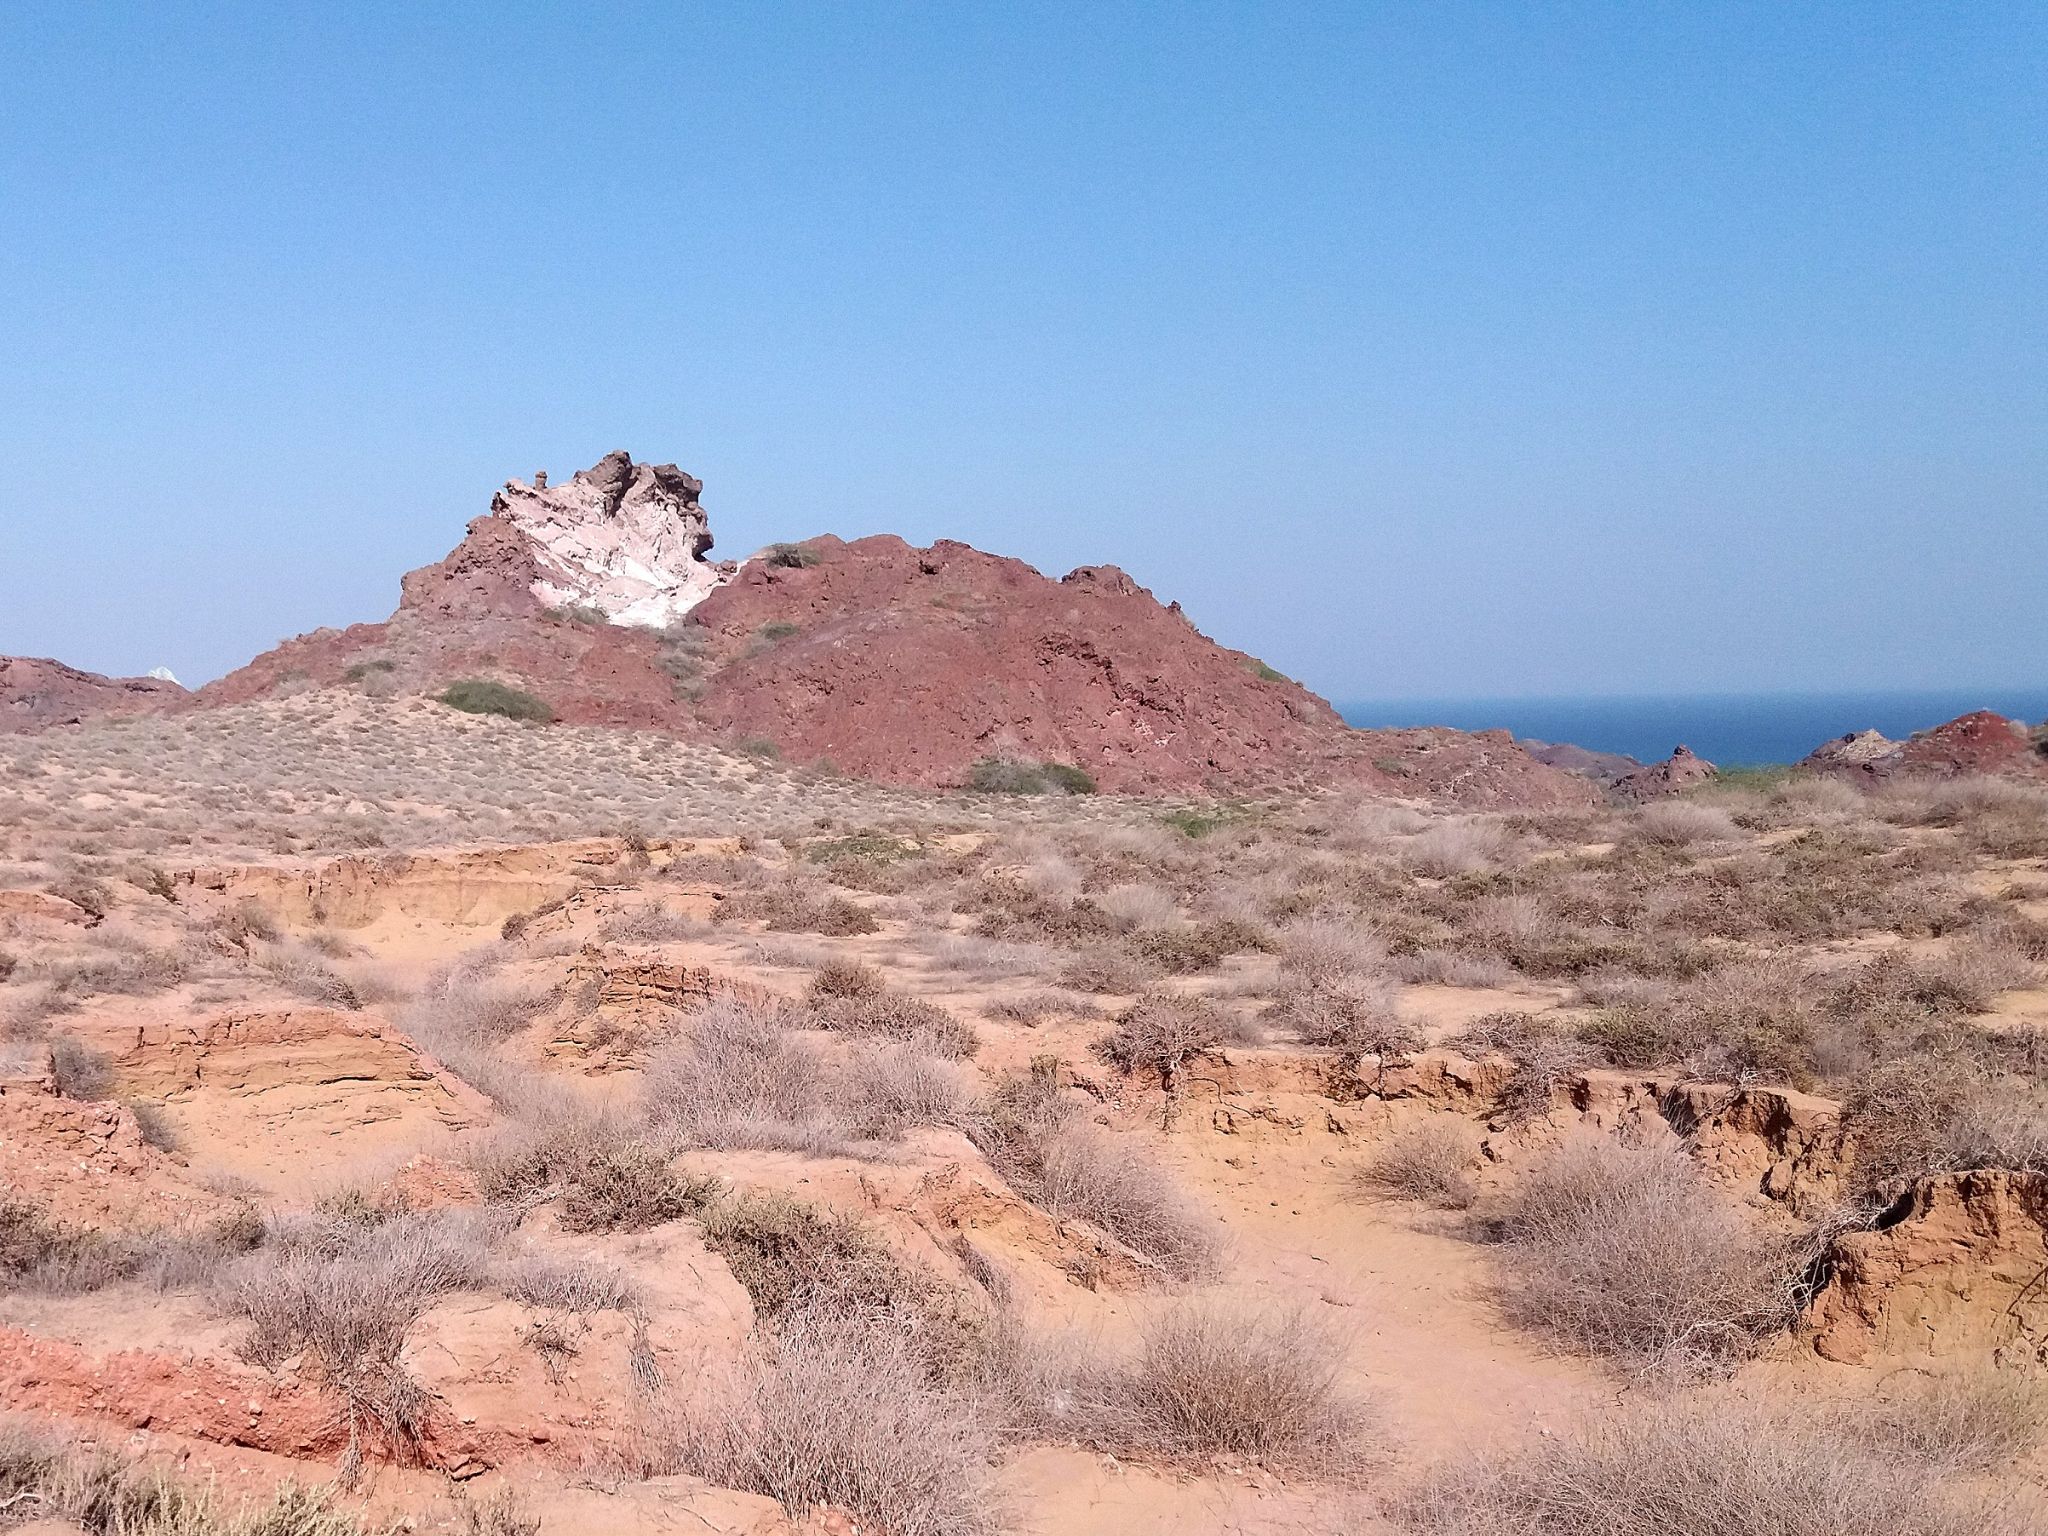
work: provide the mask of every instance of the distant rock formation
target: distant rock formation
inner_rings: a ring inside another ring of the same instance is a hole
[[[1526,738],[1519,743],[1537,761],[1603,784],[1610,783],[1644,767],[1639,760],[1627,754],[1603,752],[1568,743],[1552,743]]]
[[[1634,803],[1642,803],[1680,793],[1715,778],[1718,771],[1715,765],[1697,756],[1685,744],[1679,744],[1667,760],[1639,768],[1614,780],[1609,788],[1616,797]]]
[[[404,577],[400,606],[388,621],[299,636],[200,692],[202,708],[304,687],[351,686],[382,692],[434,692],[460,677],[494,677],[538,694],[563,722],[641,727],[769,745],[785,759],[906,785],[958,786],[983,758],[1011,756],[1081,768],[1106,790],[1228,791],[1278,785],[1350,785],[1470,805],[1588,805],[1598,798],[1591,783],[1537,761],[1504,733],[1351,731],[1322,698],[1250,656],[1218,645],[1115,566],[1083,567],[1056,581],[1025,564],[945,540],[921,550],[893,536],[780,545],[735,567],[705,560],[712,543],[695,477],[615,453],[564,483],[507,484],[447,558]]]
[[[160,712],[184,697],[186,691],[172,679],[155,677],[112,678],[74,668],[51,659],[0,656],[0,733],[18,733],[108,716],[127,716]]]
[[[2039,735],[2023,723],[1990,711],[1974,711],[1899,742],[1870,729],[1831,740],[1805,757],[1799,766],[1808,770],[1860,782],[1878,782],[1897,777],[1952,777],[1969,773],[2048,780],[2048,754]]]

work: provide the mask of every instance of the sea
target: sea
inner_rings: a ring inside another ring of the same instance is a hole
[[[1725,694],[1487,699],[1409,699],[1338,704],[1341,715],[1355,727],[1447,726],[1468,730],[1504,728],[1516,737],[1626,754],[1646,762],[1664,758],[1680,743],[1724,768],[1792,763],[1833,737],[1871,728],[1897,739],[1981,708],[2033,723],[2048,719],[2048,686],[1912,692]]]

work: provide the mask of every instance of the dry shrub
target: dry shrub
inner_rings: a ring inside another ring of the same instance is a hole
[[[57,1091],[66,1098],[87,1101],[101,1101],[112,1097],[114,1083],[111,1063],[106,1056],[71,1035],[58,1035],[50,1041],[50,1065]]]
[[[1167,974],[1182,975],[1210,971],[1231,955],[1268,949],[1272,945],[1264,930],[1238,920],[1224,919],[1192,924],[1179,924],[1137,932],[1128,939],[1132,952]]]
[[[1394,1059],[1412,1053],[1424,1044],[1420,1029],[1397,1013],[1395,986],[1383,977],[1355,974],[1337,978],[1321,986],[1285,986],[1263,1015],[1268,1022],[1291,1030],[1303,1044]]]
[[[1422,875],[1443,878],[1482,871],[1495,867],[1508,856],[1513,841],[1499,822],[1470,819],[1443,820],[1406,842],[1398,851],[1407,867]]]
[[[915,1044],[882,1041],[850,1051],[839,1079],[837,1098],[857,1135],[880,1140],[895,1140],[917,1127],[961,1124],[969,1117],[974,1097],[974,1078],[968,1070]]]
[[[273,1368],[302,1353],[343,1401],[350,1435],[342,1470],[351,1478],[364,1459],[367,1441],[402,1450],[417,1442],[431,1398],[402,1365],[402,1350],[418,1318],[442,1295],[477,1284],[487,1269],[488,1228],[444,1213],[394,1218],[340,1233],[328,1225],[309,1243],[291,1229],[229,1270],[215,1293],[222,1309],[251,1323],[241,1351],[251,1362]]]
[[[652,1055],[641,1086],[646,1115],[660,1133],[688,1145],[719,1148],[776,1148],[818,1155],[859,1155],[863,1143],[896,1139],[916,1125],[951,1123],[966,1116],[971,1080],[938,1052],[957,1047],[958,1040],[918,1033],[896,1042],[881,1025],[906,1018],[897,1005],[926,1006],[904,999],[835,1002],[831,1010],[863,1009],[883,1039],[849,1050],[843,1063],[833,1061],[813,1042],[786,1029],[780,1020],[733,1000],[719,999],[692,1017],[689,1035]]]
[[[166,1471],[100,1447],[88,1447],[62,1437],[46,1424],[0,1419],[0,1519],[28,1518],[41,1526],[84,1532],[91,1536],[365,1536],[367,1529],[353,1514],[335,1507],[330,1491],[285,1484],[263,1500],[228,1505],[213,1486],[192,1487],[175,1482]]]
[[[570,1258],[528,1253],[518,1255],[493,1265],[489,1276],[491,1286],[511,1299],[535,1308],[580,1315],[633,1309],[637,1294],[624,1273],[608,1265]]]
[[[175,1126],[162,1106],[148,1101],[131,1101],[127,1106],[136,1119],[138,1130],[145,1144],[161,1151],[174,1152],[180,1149],[180,1140]]]
[[[1602,1048],[1611,1062],[1626,1067],[1685,1065],[1700,1075],[1737,1081],[1757,1077],[1806,1085],[1816,1074],[1816,1029],[1821,1004],[1815,981],[1802,964],[1787,957],[1771,956],[1756,960],[1733,960],[1692,981],[1673,987],[1661,1002],[1627,1003],[1606,1009],[1580,1027],[1579,1037]]]
[[[1212,1301],[1171,1305],[1144,1320],[1133,1352],[1104,1360],[1100,1351],[1052,1348],[1065,1358],[1041,1356],[1016,1373],[1032,1400],[1019,1404],[1027,1421],[1043,1430],[1073,1436],[1111,1454],[1197,1462],[1227,1457],[1299,1474],[1340,1478],[1358,1471],[1379,1448],[1383,1433],[1375,1409],[1340,1385],[1345,1341],[1302,1309],[1269,1309]]]
[[[1861,1442],[1887,1457],[1955,1472],[1984,1473],[2007,1470],[2048,1440],[2048,1382],[2022,1370],[1980,1364],[1938,1373],[1915,1390],[1888,1401],[1869,1404],[1849,1418],[1848,1426]]]
[[[1465,1210],[1473,1204],[1479,1191],[1472,1171],[1480,1155],[1480,1136],[1469,1122],[1449,1116],[1433,1115],[1395,1131],[1357,1171],[1357,1181],[1367,1192],[1394,1194],[1447,1210]]]
[[[1387,944],[1378,933],[1354,923],[1326,917],[1299,919],[1283,928],[1280,935],[1280,974],[1284,981],[1308,988],[1327,986],[1354,976],[1383,976],[1388,968]]]
[[[932,1360],[959,1354],[958,1318],[934,1278],[899,1261],[867,1225],[847,1213],[811,1205],[778,1192],[747,1192],[735,1196],[719,1192],[708,1199],[699,1218],[707,1244],[724,1259],[737,1282],[747,1291],[759,1316],[774,1322],[788,1315],[885,1309],[897,1312],[921,1331],[920,1344]]]
[[[717,999],[692,1017],[688,1036],[655,1052],[647,1062],[642,1091],[648,1119],[660,1131],[690,1145],[730,1148],[759,1147],[826,1153],[845,1150],[845,1134],[829,1119],[822,1092],[829,1068],[817,1046],[785,1030],[776,1019],[734,1000]]]
[[[427,987],[399,1012],[397,1022],[405,1034],[468,1083],[506,1108],[514,1107],[534,1091],[529,1074],[506,1059],[500,1048],[505,1041],[528,1025],[547,1004],[547,993],[488,980],[472,965],[458,965],[433,978]]]
[[[651,1470],[682,1471],[775,1498],[796,1518],[821,1505],[839,1506],[891,1536],[993,1536],[1002,1526],[991,1468],[997,1445],[970,1396],[931,1382],[925,1355],[903,1318],[886,1310],[835,1311],[788,1315],[773,1336],[758,1338],[745,1360],[667,1431],[664,1459]]]
[[[1444,947],[1433,947],[1399,957],[1395,964],[1396,973],[1405,982],[1467,988],[1496,988],[1508,986],[1514,981],[1516,973],[1511,965],[1494,955],[1468,953]]]
[[[1035,1028],[1052,1018],[1099,1018],[1099,1012],[1094,1003],[1057,991],[1046,989],[991,1001],[983,1010],[983,1017]]]
[[[670,910],[658,902],[647,902],[616,914],[599,925],[596,936],[606,942],[662,943],[695,937],[699,930],[698,922],[687,915]]]
[[[97,1232],[60,1223],[42,1209],[24,1200],[0,1196],[0,1293],[16,1289],[60,1293],[90,1291],[133,1274],[136,1265],[132,1251]]]
[[[1627,822],[1627,835],[1638,841],[1665,848],[1691,848],[1699,845],[1735,842],[1743,839],[1743,831],[1727,811],[1717,806],[1682,800],[1663,800],[1645,806]]]
[[[1857,1187],[1874,1196],[1890,1198],[1917,1179],[1940,1172],[1989,1167],[2048,1172],[2048,1094],[2026,1081],[1958,1053],[1905,1057],[1870,1070],[1857,1081],[1843,1102],[1842,1119],[1853,1153],[1852,1174]]]
[[[881,923],[870,909],[835,893],[823,892],[798,881],[730,895],[713,910],[713,922],[722,924],[738,921],[760,921],[769,931],[813,933],[829,937],[847,937],[877,932]]]
[[[848,1034],[877,1036],[902,1042],[915,1042],[928,1052],[962,1060],[974,1054],[980,1044],[972,1025],[934,1004],[919,998],[884,991],[875,994],[814,996],[801,1021],[810,1027]]]
[[[1572,1348],[1612,1357],[1639,1368],[1695,1370],[1719,1366],[1746,1355],[1759,1337],[1783,1323],[1788,1303],[1787,1255],[1754,1238],[1738,1214],[1724,1206],[1678,1143],[1633,1147],[1612,1138],[1590,1134],[1573,1137],[1506,1194],[1489,1227],[1508,1255],[1501,1305],[1511,1318]]]
[[[1095,898],[1096,905],[1121,928],[1127,931],[1165,928],[1178,922],[1180,917],[1179,903],[1173,893],[1152,885],[1137,883],[1111,885]]]
[[[1169,1088],[1186,1057],[1226,1042],[1256,1038],[1247,1020],[1205,998],[1185,993],[1158,991],[1145,994],[1117,1017],[1115,1029],[1095,1044],[1097,1055],[1127,1071],[1154,1071]]]
[[[559,1198],[561,1224],[570,1231],[641,1231],[697,1212],[705,1185],[676,1170],[669,1147],[650,1140],[641,1128],[618,1112],[563,1099],[541,1113],[507,1126],[467,1150],[467,1157],[487,1201],[520,1209]]]
[[[1598,1064],[1605,1058],[1599,1049],[1554,1024],[1526,1012],[1503,1010],[1480,1016],[1444,1042],[1448,1048],[1473,1056],[1504,1055],[1512,1059],[1516,1068],[1502,1094],[1499,1110],[1513,1123],[1543,1115],[1550,1109],[1556,1085]]]
[[[809,987],[809,995],[814,1000],[837,999],[867,999],[879,996],[885,991],[886,983],[880,972],[868,965],[855,961],[834,960],[818,968]]]
[[[1401,1525],[1424,1536],[1769,1536],[2017,1536],[2031,1528],[2025,1512],[1998,1501],[1952,1491],[1929,1467],[1864,1446],[1824,1418],[1773,1415],[1739,1402],[1664,1398],[1594,1420],[1569,1434],[1475,1456],[1421,1478],[1393,1510]]]
[[[355,986],[309,946],[286,942],[266,946],[254,957],[257,968],[290,993],[330,1007],[352,1011],[361,1008],[363,999]]]
[[[1130,995],[1140,992],[1159,976],[1158,968],[1126,951],[1108,948],[1091,948],[1066,961],[1055,974],[1058,985],[1075,991],[1103,995]]]
[[[1194,1278],[1215,1267],[1221,1246],[1216,1226],[1170,1174],[1124,1138],[1084,1120],[1058,1087],[1055,1074],[1048,1070],[1006,1080],[987,1097],[981,1114],[967,1127],[977,1145],[1014,1188],[1057,1218],[1085,1220],[1175,1278]]]

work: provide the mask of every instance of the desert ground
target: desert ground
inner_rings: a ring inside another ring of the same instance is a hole
[[[1728,776],[1643,807],[1476,813],[1336,792],[1221,801],[893,790],[646,733],[458,715],[432,702],[320,694],[0,739],[0,1527],[102,1533],[880,1532],[890,1536],[1375,1533],[1804,1536],[2048,1529],[2048,790],[1991,779],[1902,780],[1868,791],[1816,776]]]

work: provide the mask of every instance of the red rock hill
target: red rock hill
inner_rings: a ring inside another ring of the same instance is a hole
[[[0,657],[0,733],[26,732],[103,716],[158,713],[184,697],[186,692],[178,683],[154,677],[112,678],[78,669],[47,658]]]
[[[1502,733],[1351,731],[1325,701],[1246,654],[1220,646],[1115,567],[1085,567],[1055,581],[1025,564],[948,541],[920,550],[893,536],[776,546],[738,565],[711,565],[697,482],[671,466],[639,466],[621,452],[560,486],[510,484],[447,559],[405,576],[400,607],[387,622],[301,635],[199,692],[200,708],[304,687],[353,686],[383,692],[435,691],[460,678],[493,677],[537,694],[564,720],[772,743],[784,758],[890,782],[956,786],[982,758],[1006,756],[1079,766],[1107,790],[1241,790],[1273,785],[1342,782],[1477,805],[1579,805],[1596,795],[1588,782],[1537,762]],[[673,616],[658,630],[632,618],[660,607]]]

